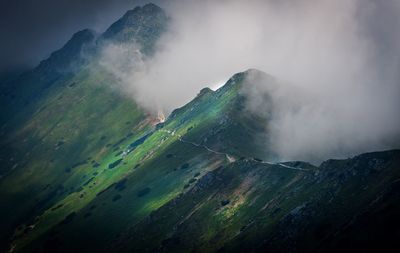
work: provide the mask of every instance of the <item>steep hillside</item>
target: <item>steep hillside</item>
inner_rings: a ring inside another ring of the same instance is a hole
[[[79,189],[80,184],[90,178],[96,169],[114,157],[124,142],[140,137],[153,127],[154,117],[149,115],[132,100],[114,89],[111,84],[118,81],[96,62],[101,55],[102,47],[105,43],[102,35],[98,36],[90,30],[84,30],[77,33],[59,50],[51,54],[49,58],[41,62],[38,67],[14,79],[8,80],[0,84],[0,162],[0,205],[7,208],[0,208],[0,243],[3,248],[12,235],[12,231],[20,225],[33,222],[34,218],[62,199]],[[161,10],[149,5],[131,10],[124,16],[136,21],[136,27],[149,29],[148,33],[131,34],[130,39],[136,43],[140,41],[147,45],[161,36],[162,26],[166,26],[166,14]],[[119,43],[117,36],[130,27],[124,27],[114,36],[107,36],[107,43]],[[160,21],[156,24],[144,22],[154,16]]]
[[[122,252],[236,252],[248,251],[257,252],[317,252],[380,251],[391,252],[398,247],[397,238],[400,221],[397,214],[400,208],[398,191],[399,181],[400,150],[366,154],[345,160],[330,160],[325,162],[318,168],[299,162],[291,163],[292,168],[279,165],[264,164],[250,159],[243,159],[217,169],[205,175],[188,191],[151,214],[148,218],[133,226],[124,233],[115,245]]]
[[[270,81],[269,85],[278,85],[273,78],[260,71],[250,70],[233,75],[224,86],[215,91],[205,88],[189,103],[175,110],[162,122],[144,110],[133,99],[114,89],[117,78],[98,63],[104,46],[121,43],[138,45],[145,57],[151,57],[158,39],[167,28],[168,18],[162,9],[155,5],[150,4],[130,10],[101,35],[88,30],[77,32],[67,44],[30,72],[1,84],[0,173],[0,251],[20,252],[241,252],[248,250],[255,252],[310,252],[379,250],[398,247],[400,201],[398,191],[400,172],[400,150],[364,154],[344,160],[329,160],[317,166],[302,161],[282,162],[268,149],[268,114],[257,115],[248,110],[248,98],[246,90],[255,84],[249,76],[258,76]]]
[[[115,129],[116,132],[125,132],[121,139],[109,143],[109,140],[122,134],[111,133],[111,137],[98,135],[103,131],[92,125],[94,139],[89,132],[84,136],[77,136],[80,145],[86,147],[94,144],[95,155],[82,160],[70,161],[75,151],[82,157],[82,150],[76,147],[66,150],[68,138],[55,137],[52,148],[58,152],[60,158],[52,162],[60,162],[57,171],[39,167],[30,168],[29,172],[24,171],[12,173],[3,181],[5,189],[19,189],[14,185],[23,185],[23,190],[32,183],[42,182],[37,192],[30,191],[27,197],[35,196],[31,203],[24,201],[24,206],[37,208],[35,215],[30,211],[20,223],[14,235],[16,248],[32,247],[31,243],[40,242],[56,231],[63,234],[62,238],[76,235],[75,230],[90,232],[92,239],[99,242],[88,241],[83,237],[74,238],[75,244],[70,244],[71,247],[85,247],[89,249],[102,248],[129,225],[138,222],[150,213],[189,189],[197,179],[206,173],[246,155],[254,157],[257,152],[252,153],[256,146],[251,143],[257,131],[263,131],[260,126],[256,127],[254,120],[249,114],[244,115],[242,102],[243,98],[239,93],[247,72],[234,75],[224,87],[215,92],[208,89],[203,89],[194,100],[180,109],[175,110],[165,122],[151,128],[149,120],[140,116],[127,126],[123,120],[125,129]],[[60,224],[83,212],[86,219],[77,223],[70,221],[70,229],[60,229]],[[117,108],[113,108],[110,114],[119,117],[134,113],[137,109],[132,105],[132,112],[119,114]],[[73,125],[67,125],[59,132],[73,137]],[[16,195],[4,192],[2,199],[11,202],[17,199]],[[68,107],[65,113],[74,115],[81,113],[82,108],[73,109]],[[109,129],[119,125],[112,122],[107,122]],[[112,222],[95,222],[106,217]],[[45,161],[49,158],[46,153],[39,158]],[[101,122],[103,119],[93,117],[93,122]],[[95,211],[90,211],[93,206],[101,208]],[[94,232],[92,222],[97,224]],[[34,177],[38,177],[37,181],[32,181]],[[58,132],[55,128],[53,135]],[[68,120],[72,124],[77,122]]]
[[[343,247],[343,241],[354,232],[341,231],[350,226],[373,205],[378,205],[385,212],[395,212],[398,208],[396,195],[392,196],[399,174],[399,151],[392,151],[362,155],[349,160],[329,160],[318,167],[302,162],[273,163],[256,158],[259,152],[254,141],[263,128],[255,123],[257,118],[243,108],[244,98],[240,90],[247,88],[246,76],[256,70],[235,74],[224,86],[215,92],[204,88],[193,101],[173,112],[165,122],[149,127],[139,135],[129,135],[112,145],[113,149],[102,158],[84,162],[75,168],[68,168],[76,173],[61,184],[60,189],[72,189],[66,193],[61,191],[61,196],[26,223],[21,224],[15,231],[12,245],[17,251],[40,252],[112,251],[147,252],[159,251],[172,252],[185,252],[189,249],[202,252],[231,251],[241,252],[243,247],[261,251],[268,249],[274,252],[299,251],[316,251]],[[385,224],[392,221],[388,215],[381,221]],[[373,227],[383,225],[367,223]],[[387,204],[391,208],[386,211]]]

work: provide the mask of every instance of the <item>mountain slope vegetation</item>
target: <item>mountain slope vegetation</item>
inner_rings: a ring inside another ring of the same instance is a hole
[[[113,87],[118,79],[99,63],[102,48],[109,43],[132,43],[140,46],[142,55],[149,58],[154,53],[156,42],[167,28],[169,19],[164,11],[153,3],[129,11],[101,35],[87,29],[76,33],[64,47],[54,53],[36,68],[15,79],[1,83],[0,138],[0,251],[16,252],[242,252],[247,249],[256,252],[310,252],[378,250],[396,248],[400,222],[398,218],[399,203],[400,150],[369,153],[342,160],[328,160],[317,166],[301,161],[278,161],[276,156],[261,139],[268,136],[266,125],[269,119],[249,111],[246,106],[248,98],[245,91],[252,84],[247,77],[257,75],[272,81],[271,76],[253,69],[233,75],[224,86],[215,91],[204,87],[190,103],[175,110],[163,122],[147,111],[131,98]]]

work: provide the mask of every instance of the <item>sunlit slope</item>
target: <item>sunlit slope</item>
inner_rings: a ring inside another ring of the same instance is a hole
[[[11,208],[1,208],[2,233],[22,223],[30,223],[35,216],[39,214],[67,195],[78,190],[79,184],[87,180],[100,164],[107,161],[107,157],[120,148],[118,143],[128,136],[133,137],[140,136],[151,126],[150,119],[133,101],[110,89],[107,83],[108,79],[99,75],[88,74],[84,71],[52,91],[37,103],[37,109],[22,127],[8,135],[4,147],[8,149],[1,155],[8,161],[3,164],[13,164],[0,181],[1,206],[7,206]]]
[[[186,139],[206,146],[213,149],[233,155],[237,158],[244,157],[249,157],[272,158],[273,154],[269,153],[268,147],[266,142],[267,138],[265,134],[267,130],[267,125],[268,119],[263,118],[247,108],[247,97],[244,91],[246,89],[251,89],[252,84],[247,81],[248,75],[259,75],[265,78],[270,76],[260,71],[251,69],[244,72],[238,73],[231,77],[223,87],[214,92],[208,88],[204,88],[195,99],[183,107],[173,111],[168,121],[170,124],[169,128],[172,130],[177,127],[185,126],[190,134]]]
[[[243,140],[243,154],[239,149],[231,148],[232,139],[226,142],[218,136],[225,136],[237,124],[249,124],[252,122],[238,121],[229,118],[232,113],[240,114],[235,105],[242,99],[238,92],[244,80],[245,72],[232,77],[223,89],[217,92],[205,89],[189,104],[173,112],[167,121],[151,128],[144,117],[129,123],[137,126],[137,131],[128,131],[121,140],[116,137],[117,142],[101,142],[97,150],[102,154],[101,159],[96,155],[79,163],[77,167],[67,167],[61,176],[60,189],[75,189],[62,195],[55,201],[30,224],[26,223],[16,231],[16,246],[31,248],[35,241],[48,240],[49,234],[60,233],[59,239],[73,237],[76,244],[68,244],[74,249],[85,246],[91,249],[104,246],[129,225],[134,224],[190,188],[197,179],[206,173],[243,156],[249,155],[254,147],[250,142],[256,130],[249,131],[249,128],[237,128],[236,133],[240,136],[248,136],[249,140]],[[76,230],[90,232],[93,239],[100,242],[93,246],[93,242],[77,235]],[[103,135],[95,131],[98,138],[102,139]],[[125,126],[127,121],[116,119]],[[66,218],[68,225],[60,226]],[[90,146],[91,140],[85,140]],[[116,118],[120,117],[116,110]],[[93,231],[93,223],[97,229]],[[211,133],[208,137],[203,134]],[[211,141],[214,137],[216,142]]]
[[[56,203],[75,192],[79,192],[81,185],[98,173],[96,169],[114,162],[114,155],[122,150],[120,145],[141,137],[153,127],[154,118],[138,106],[133,99],[124,95],[116,87],[117,79],[98,64],[104,46],[110,43],[123,43],[118,39],[124,34],[124,43],[135,43],[150,52],[166,25],[166,16],[163,10],[156,6],[149,4],[127,12],[120,21],[128,20],[131,22],[123,22],[116,31],[114,25],[106,31],[114,31],[113,35],[105,37],[88,30],[79,31],[59,50],[51,54],[49,58],[43,61],[34,69],[16,78],[0,83],[0,207],[0,251],[5,249],[15,230],[17,234],[26,233],[31,229],[27,225],[34,224],[36,219]],[[132,21],[136,25],[132,29]],[[115,180],[111,176],[107,180]]]
[[[377,208],[390,218],[383,219],[382,224],[392,222],[390,214],[399,210],[398,199],[394,193],[399,175],[399,150],[366,154],[345,160],[329,160],[318,167],[302,162],[273,163],[259,159],[253,138],[258,135],[260,127],[238,127],[235,134],[248,137],[241,140],[236,149],[232,135],[225,143],[224,135],[230,134],[230,129],[241,124],[249,124],[248,120],[254,120],[251,115],[242,116],[238,114],[248,112],[234,106],[244,101],[240,91],[249,84],[244,81],[248,71],[234,75],[218,92],[203,89],[194,100],[183,107],[174,111],[165,122],[148,128],[139,135],[129,136],[118,142],[119,149],[108,152],[95,168],[89,164],[83,164],[76,170],[74,178],[64,183],[74,185],[77,190],[61,197],[30,223],[26,223],[16,230],[12,245],[17,251],[40,252],[112,251],[145,252],[163,251],[168,252],[185,252],[189,249],[201,252],[232,251],[242,252],[244,248],[252,248],[257,251],[270,250],[274,252],[285,252],[294,248],[298,251],[323,251],[329,248],[341,248],[348,235],[353,236],[353,231],[341,231],[357,222],[360,230],[367,225],[357,217],[362,217]],[[369,234],[360,234],[361,241]],[[372,223],[372,228],[382,226]]]
[[[395,210],[399,210],[394,196],[390,195],[398,177],[399,151],[394,151],[368,154],[345,160],[330,160],[317,167],[301,162],[293,162],[276,164],[259,159],[261,147],[254,140],[263,130],[263,121],[247,112],[242,91],[249,83],[245,82],[248,71],[234,75],[219,91],[203,89],[193,101],[173,112],[165,122],[153,126],[145,116],[131,122],[130,130],[100,147],[99,154],[64,170],[60,176],[60,189],[69,189],[48,202],[37,212],[18,224],[11,245],[16,251],[29,252],[38,252],[110,251],[115,250],[141,252],[163,251],[170,252],[186,252],[188,248],[202,252],[225,251],[242,251],[244,247],[252,247],[256,250],[270,249],[284,252],[295,246],[300,250],[318,250],[327,247],[323,240],[332,240],[335,247],[341,247],[342,238],[331,237],[351,224],[352,219],[361,215],[381,196],[385,196],[379,207],[391,204]],[[52,173],[48,173],[48,180],[58,182],[57,177],[51,178]]]

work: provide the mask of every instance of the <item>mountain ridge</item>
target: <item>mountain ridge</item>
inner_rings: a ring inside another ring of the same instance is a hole
[[[106,31],[107,36],[94,35],[89,29],[76,33],[64,47],[54,53],[37,68],[36,75],[19,84],[29,86],[30,90],[1,88],[0,94],[8,99],[2,101],[0,139],[0,206],[9,208],[0,208],[0,250],[12,252],[241,252],[325,252],[349,249],[348,241],[355,242],[350,248],[354,251],[379,250],[396,247],[396,228],[400,227],[400,221],[395,215],[400,210],[399,185],[400,150],[365,153],[348,159],[330,159],[317,166],[301,161],[281,161],[265,143],[268,120],[247,109],[248,96],[243,90],[257,84],[258,79],[267,80],[273,89],[278,84],[276,79],[261,71],[251,69],[234,74],[223,86],[215,91],[208,88],[202,88],[194,99],[174,111],[162,122],[144,110],[137,102],[109,86],[118,80],[97,63],[96,53],[107,43],[140,43],[149,58],[168,23],[168,18],[160,7],[150,4],[129,11]],[[87,44],[93,55],[68,74],[45,75],[47,68],[57,68],[75,61]],[[372,235],[381,240],[384,245],[368,239]],[[14,108],[9,113],[4,108]]]

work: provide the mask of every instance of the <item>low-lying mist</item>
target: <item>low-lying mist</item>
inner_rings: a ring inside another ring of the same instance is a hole
[[[280,83],[279,89],[272,89],[261,80],[251,80],[258,85],[246,85],[249,99],[248,109],[256,113],[270,112],[266,127],[271,148],[283,160],[305,160],[315,162],[328,158],[350,156],[362,152],[399,147],[400,139],[400,31],[400,2],[395,0],[380,1],[366,0],[304,0],[224,1],[174,1],[165,6],[171,20],[167,31],[158,42],[156,53],[150,58],[143,58],[138,47],[134,45],[110,45],[105,47],[101,63],[120,79],[120,87],[131,95],[148,110],[155,112],[162,110],[167,113],[191,100],[201,88],[214,85],[238,72],[251,68],[259,69],[275,77]],[[266,92],[271,93],[272,103],[259,98]]]

